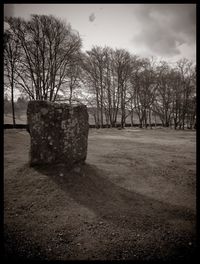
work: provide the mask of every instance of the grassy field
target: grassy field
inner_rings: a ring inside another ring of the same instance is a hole
[[[142,130],[129,128],[124,130],[110,129],[97,130],[93,129],[89,131],[88,154],[85,165],[79,166],[70,171],[60,166],[45,168],[29,167],[28,158],[30,143],[29,134],[24,130],[5,130],[4,135],[4,233],[6,258],[24,259],[73,260],[191,260],[194,255],[196,242],[196,137],[195,131],[176,131],[165,129]]]

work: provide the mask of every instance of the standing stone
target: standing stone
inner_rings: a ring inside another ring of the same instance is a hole
[[[76,163],[81,163],[85,161],[87,155],[88,133],[89,129],[87,107],[84,105],[75,105],[71,106],[65,103],[56,103],[45,101],[29,101],[27,109],[27,119],[31,138],[30,159],[30,164],[33,165],[56,164],[64,164],[67,166],[71,166]]]

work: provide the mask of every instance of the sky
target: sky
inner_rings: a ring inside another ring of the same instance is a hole
[[[82,50],[90,50],[93,45],[106,46],[114,48],[122,48],[128,50],[131,54],[143,57],[153,57],[159,60],[166,60],[172,63],[183,57],[191,60],[196,63],[196,4],[4,4],[4,16],[9,16],[22,17],[29,20],[31,14],[38,14],[53,15],[64,20],[66,23],[70,23],[73,29],[78,31],[82,39],[83,43]]]

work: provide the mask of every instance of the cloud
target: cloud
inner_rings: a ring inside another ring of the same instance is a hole
[[[94,18],[96,18],[94,13],[91,13],[89,17],[89,21],[92,22],[96,19]]]
[[[195,43],[196,39],[196,10],[194,4],[174,4],[158,4],[150,5],[142,5],[137,7],[137,9],[134,13],[135,18],[139,21],[140,27],[140,31],[135,34],[132,41],[135,43],[144,47],[154,54],[158,55],[171,57],[180,54],[180,46],[184,44],[191,46]]]

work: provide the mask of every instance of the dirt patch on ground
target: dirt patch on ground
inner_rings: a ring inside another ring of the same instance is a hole
[[[22,130],[5,130],[4,141],[4,226],[5,254],[6,258],[61,260],[114,260],[118,259],[135,260],[190,260],[194,257],[196,244],[196,192],[196,166],[195,131],[174,131],[165,129],[153,130],[129,129],[120,130],[114,129],[89,130],[88,156],[85,165],[76,167],[71,172],[62,166],[40,167],[29,167],[28,158],[30,140],[29,134]]]

